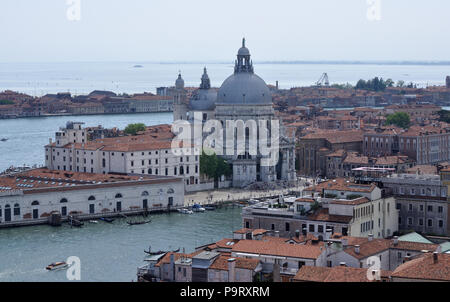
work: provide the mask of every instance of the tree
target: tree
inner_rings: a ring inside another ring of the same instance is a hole
[[[439,121],[446,122],[446,123],[450,123],[450,111],[446,110],[442,110],[438,112],[439,117]]]
[[[399,88],[404,87],[405,83],[403,80],[399,80],[397,83],[397,87],[401,87]]]
[[[133,124],[129,124],[125,129],[124,132],[127,134],[131,135],[135,135],[139,132],[141,131],[145,131],[146,129],[146,128],[145,124],[141,123],[137,123]]]
[[[216,154],[208,155],[203,151],[200,157],[200,173],[205,175],[210,178],[215,178],[213,179],[218,180],[221,176],[225,175],[226,176],[230,176],[232,172],[229,164],[223,159],[217,156]]]
[[[410,117],[407,113],[403,112],[398,112],[387,116],[386,123],[386,125],[395,125],[399,127],[407,129],[410,125]]]
[[[0,105],[10,105],[14,104],[14,102],[10,100],[0,100]]]
[[[393,87],[394,85],[394,81],[393,80],[389,78],[389,79],[386,80],[385,83],[387,87]]]

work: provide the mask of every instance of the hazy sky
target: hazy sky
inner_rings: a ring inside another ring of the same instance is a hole
[[[81,21],[69,21],[66,14],[69,7],[65,0],[0,0],[0,62],[69,61],[232,61],[244,35],[255,61],[312,60],[450,60],[450,0],[381,0],[381,21],[370,21],[366,15],[370,5],[364,0],[140,0],[81,0]]]

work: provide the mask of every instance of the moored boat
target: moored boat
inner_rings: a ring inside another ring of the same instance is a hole
[[[100,220],[101,220],[108,223],[112,223],[114,220],[115,219],[104,217],[100,218]]]
[[[195,212],[204,212],[206,211],[204,207],[200,206],[199,204],[195,204],[192,208],[192,211]]]
[[[138,225],[147,224],[151,222],[151,220],[147,220],[149,221],[127,221],[127,224],[131,226],[134,225]]]
[[[183,209],[178,209],[178,212],[182,214],[193,214],[193,211],[190,210],[186,208],[181,208]]]

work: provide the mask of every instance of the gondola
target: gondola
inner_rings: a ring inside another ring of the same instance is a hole
[[[157,255],[159,255],[167,253],[166,251],[162,251],[154,252],[144,250],[145,253],[152,256]]]
[[[111,218],[102,217],[102,218],[99,219],[101,220],[108,223],[111,223],[115,220]]]
[[[151,222],[151,220],[147,220],[149,221],[145,221],[135,222],[127,221],[127,224],[131,226],[134,225],[140,225],[147,224]]]

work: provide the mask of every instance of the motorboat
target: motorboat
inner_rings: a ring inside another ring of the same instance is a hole
[[[216,210],[216,206],[212,205],[211,205],[204,206],[205,210],[208,211],[212,211]]]
[[[101,220],[108,223],[112,223],[114,220],[115,219],[104,217],[100,218],[100,220]]]
[[[183,209],[178,209],[178,212],[182,214],[191,214],[195,213],[193,211],[186,208],[181,208]]]
[[[196,204],[192,207],[192,211],[195,212],[205,212],[206,210],[206,209],[198,204]]]
[[[9,139],[6,138],[2,138],[1,140],[0,138],[0,141],[5,142]]]
[[[65,262],[56,262],[51,264],[46,267],[46,270],[52,271],[57,270],[67,269],[70,266]]]

